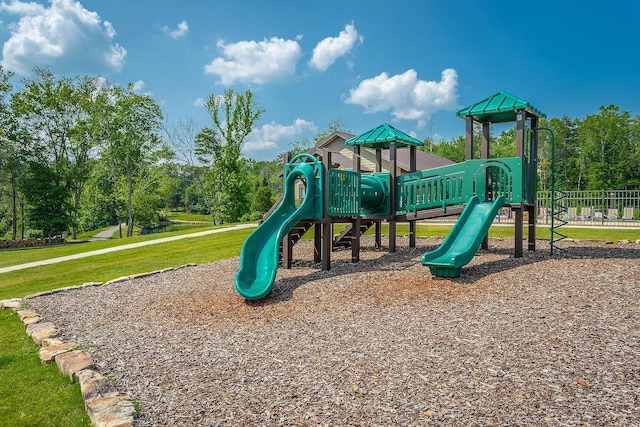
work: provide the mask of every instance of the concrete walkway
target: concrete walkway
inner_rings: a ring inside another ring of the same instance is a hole
[[[203,236],[213,234],[222,233],[227,231],[243,229],[256,227],[258,224],[243,224],[235,226],[220,228],[193,233],[162,238],[129,244],[122,245],[114,247],[91,251],[33,262],[0,268],[0,274],[39,266],[52,264],[71,260],[84,258],[103,254],[118,251],[142,247],[150,245]]]
[[[100,241],[104,241],[109,239],[118,231],[120,226],[116,225],[111,227],[96,234],[89,239],[90,242]],[[123,231],[126,232],[126,224],[123,224]]]

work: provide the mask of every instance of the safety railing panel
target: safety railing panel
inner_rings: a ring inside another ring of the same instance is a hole
[[[360,214],[361,201],[360,186],[360,173],[352,171],[333,169],[329,169],[328,178],[328,213],[332,216],[355,216]]]
[[[497,159],[479,159],[466,161],[462,163],[407,174],[397,177],[397,203],[396,210],[398,215],[421,210],[446,207],[466,203],[472,196],[477,195],[484,201],[488,187],[490,200],[494,200],[500,195],[504,195],[507,203],[521,203],[523,195],[523,183],[522,162],[521,158],[501,158]]]

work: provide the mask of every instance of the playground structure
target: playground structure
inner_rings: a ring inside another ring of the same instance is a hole
[[[439,277],[458,277],[461,273],[461,268],[471,260],[480,246],[488,248],[487,232],[500,208],[507,205],[514,213],[514,257],[523,256],[524,212],[528,214],[528,250],[535,250],[535,238],[538,119],[546,116],[527,102],[502,91],[494,95],[460,110],[455,114],[466,120],[466,160],[462,163],[419,171],[415,170],[416,149],[422,142],[387,124],[383,124],[345,142],[354,151],[352,171],[332,168],[332,152],[326,150],[318,157],[307,154],[296,156],[284,168],[284,193],[276,208],[244,242],[240,257],[240,267],[235,279],[236,290],[244,297],[251,300],[263,298],[272,290],[278,266],[291,268],[293,247],[307,231],[314,227],[314,262],[319,262],[324,270],[330,270],[332,250],[351,246],[352,262],[359,262],[360,238],[370,227],[375,227],[375,245],[381,248],[381,223],[388,222],[388,251],[396,252],[396,224],[407,222],[409,226],[409,247],[416,247],[416,221],[444,216],[461,215],[440,248],[423,255],[422,264],[429,267],[432,274]],[[516,152],[514,157],[490,159],[490,124],[516,121]],[[360,169],[361,147],[376,149],[376,172],[364,173]],[[403,175],[397,175],[397,149],[410,149],[410,172]],[[474,123],[481,124],[480,158],[474,158]],[[305,193],[300,204],[296,206],[295,187],[298,180],[304,183]],[[382,172],[382,150],[389,150],[390,172]],[[343,223],[347,226],[339,235],[334,235],[334,223]]]

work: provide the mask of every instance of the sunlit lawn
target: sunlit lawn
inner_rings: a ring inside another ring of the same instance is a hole
[[[142,236],[138,235],[128,238],[119,239],[119,238],[102,241],[92,242],[84,241],[72,242],[62,245],[50,247],[45,246],[39,247],[8,249],[0,250],[0,267],[25,263],[64,256],[139,242],[192,233],[206,230],[214,228],[224,227],[229,225],[216,226],[206,225],[177,225],[166,232],[156,233]]]

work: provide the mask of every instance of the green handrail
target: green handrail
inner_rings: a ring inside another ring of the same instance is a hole
[[[486,185],[490,185],[489,192],[491,200],[496,200],[500,195],[504,195],[507,203],[522,203],[524,195],[522,165],[522,159],[516,157],[512,158],[479,159],[469,160],[462,163],[405,174],[397,177],[397,197],[396,214],[403,214],[428,209],[440,208],[467,203],[472,196],[478,195],[481,201],[485,201]],[[489,172],[490,179],[487,183],[487,172]]]

